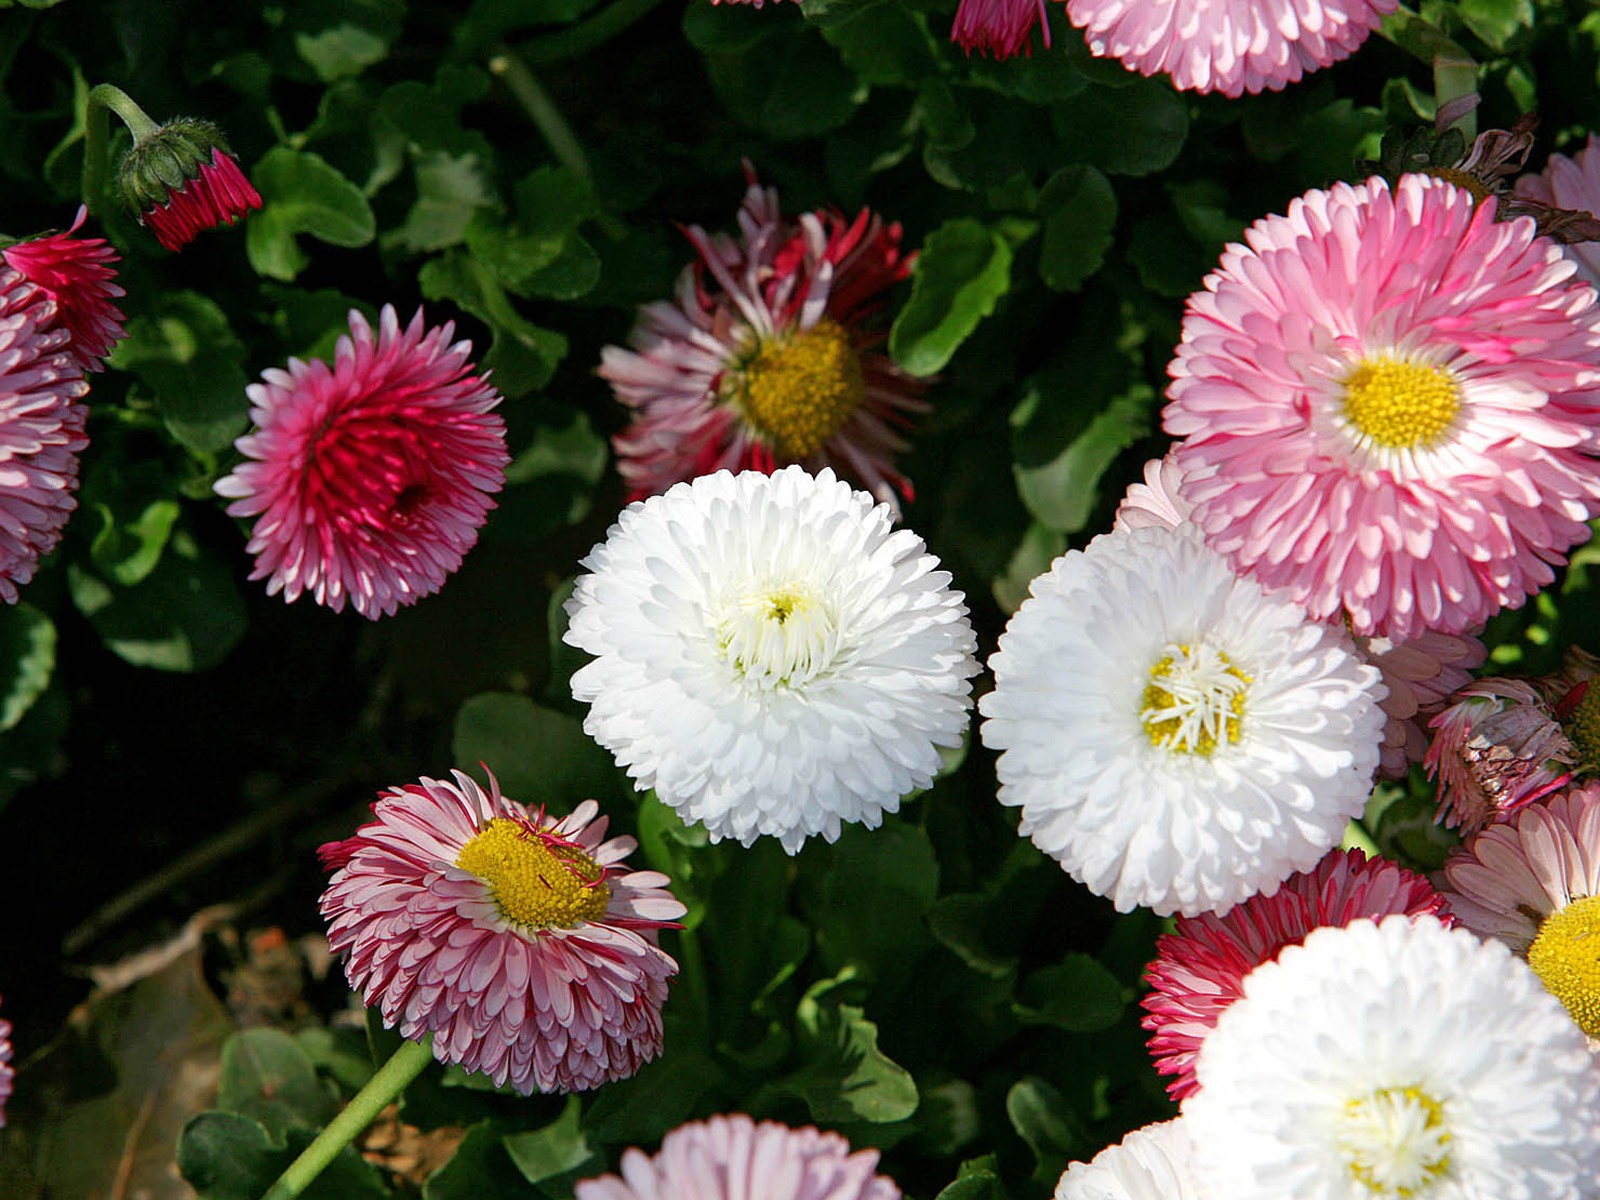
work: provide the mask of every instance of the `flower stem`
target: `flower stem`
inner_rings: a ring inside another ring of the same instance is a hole
[[[85,109],[85,152],[82,182],[84,203],[98,216],[104,216],[107,194],[109,141],[108,112],[115,112],[133,136],[135,143],[154,133],[160,128],[131,97],[113,84],[105,83],[96,86],[88,94]]]
[[[491,73],[502,78],[541,134],[560,163],[579,175],[589,176],[589,168],[586,153],[564,117],[523,60],[508,50],[495,53],[487,65]]]
[[[379,1113],[402,1093],[404,1089],[432,1059],[431,1038],[418,1041],[405,1040],[367,1083],[290,1165],[262,1198],[266,1200],[293,1200],[307,1188],[336,1156],[376,1119]]]

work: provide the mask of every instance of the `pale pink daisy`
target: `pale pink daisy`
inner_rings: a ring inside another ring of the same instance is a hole
[[[104,359],[125,335],[124,316],[113,301],[126,293],[114,282],[117,273],[112,265],[121,259],[103,238],[78,238],[73,236],[87,217],[87,207],[81,205],[73,225],[64,232],[44,235],[10,245],[1,252],[6,263],[20,273],[56,303],[58,320],[70,333],[69,349],[84,372],[102,371]]]
[[[609,1174],[576,1183],[575,1200],[900,1200],[902,1192],[889,1178],[875,1173],[880,1153],[872,1148],[853,1152],[844,1136],[810,1127],[796,1129],[771,1121],[756,1122],[740,1113],[686,1123],[667,1133],[654,1157],[635,1147],[623,1152],[619,1175]]]
[[[1044,0],[960,0],[952,28],[951,40],[969,54],[975,50],[1001,60],[1022,53],[1031,54],[1031,34],[1035,27],[1041,29],[1044,47],[1050,48],[1051,38]]]
[[[322,846],[318,855],[334,873],[320,902],[333,952],[345,954],[346,978],[368,1006],[377,1005],[384,1023],[411,1040],[432,1036],[433,1055],[524,1093],[585,1090],[632,1075],[663,1049],[662,1007],[678,964],[657,945],[657,932],[685,913],[660,872],[627,870],[623,862],[637,845],[632,837],[605,838],[608,823],[591,799],[559,821],[502,796],[491,774],[489,792],[457,770],[453,783],[430,779],[385,791],[373,806],[374,820],[348,839]]]
[[[1163,458],[1149,460],[1144,467],[1143,481],[1130,485],[1115,515],[1113,529],[1124,530],[1151,527],[1173,528],[1190,521],[1192,506],[1182,498],[1181,489],[1183,474],[1174,452],[1170,450]]]
[[[80,401],[88,389],[70,345],[70,330],[61,323],[57,304],[11,266],[0,266],[0,599],[14,604],[19,586],[33,579],[39,558],[54,548],[76,503],[80,451],[88,444],[84,431],[88,409]]]
[[[1382,858],[1369,859],[1360,851],[1335,850],[1309,871],[1293,874],[1272,896],[1258,893],[1220,916],[1213,914],[1178,918],[1174,932],[1158,938],[1156,956],[1145,973],[1152,990],[1140,1001],[1147,1012],[1141,1023],[1150,1032],[1149,1045],[1158,1073],[1174,1076],[1167,1086],[1172,1099],[1180,1100],[1197,1090],[1195,1063],[1201,1045],[1223,1011],[1243,993],[1244,979],[1261,963],[1274,960],[1285,947],[1298,944],[1315,928],[1392,914],[1435,915],[1450,924],[1448,905],[1424,877]]]
[[[1430,721],[1434,734],[1423,762],[1429,775],[1438,779],[1439,820],[1443,825],[1470,833],[1560,788],[1571,778],[1578,763],[1577,753],[1557,717],[1531,682],[1506,678],[1484,678],[1465,685],[1451,697],[1451,703]]]
[[[13,1050],[11,1042],[12,1027],[9,1021],[0,1017],[0,1128],[4,1128],[6,1123],[5,1108],[13,1088],[14,1071],[11,1065]]]
[[[1481,936],[1498,939],[1527,960],[1549,991],[1559,998],[1593,1044],[1600,1036],[1600,956],[1593,950],[1600,935],[1600,782],[1574,786],[1488,826],[1445,860],[1443,891],[1459,922]]]
[[[1427,629],[1400,644],[1379,636],[1356,637],[1356,645],[1370,663],[1378,667],[1389,692],[1382,705],[1387,716],[1379,772],[1381,777],[1403,779],[1411,764],[1423,762],[1430,744],[1429,723],[1444,708],[1452,694],[1471,683],[1471,671],[1485,662],[1487,652],[1481,640],[1473,634],[1452,634]]]
[[[1593,289],[1571,281],[1572,267],[1529,219],[1497,224],[1494,197],[1477,204],[1469,192],[1429,176],[1405,175],[1393,193],[1382,179],[1312,191],[1252,226],[1188,303],[1164,424],[1177,437],[1184,496],[1211,544],[1269,589],[1287,592],[1320,619],[1348,619],[1354,633],[1405,641],[1427,629],[1463,634],[1548,584],[1568,548],[1590,536],[1586,521],[1600,506],[1600,476],[1593,457],[1600,444],[1600,312]]]
[[[1116,58],[1129,68],[1147,76],[1167,73],[1176,89],[1221,93],[1231,97],[1283,88],[1306,74],[1350,56],[1397,6],[1397,0],[1304,0],[1293,7],[1255,0],[1067,0],[1067,16],[1082,30],[1093,55]]]
[[[737,239],[691,227],[685,232],[700,257],[679,276],[676,299],[644,305],[630,339],[633,349],[605,346],[599,373],[633,414],[633,422],[613,440],[620,472],[634,500],[663,492],[674,484],[722,470],[770,472],[796,462],[814,474],[827,466],[891,505],[912,494],[911,483],[894,468],[893,458],[908,445],[899,431],[927,408],[922,383],[903,373],[880,347],[886,334],[871,318],[883,307],[887,288],[908,275],[914,258],[900,251],[901,228],[864,209],[852,222],[833,209],[807,212],[794,221],[781,215],[776,189],[761,187],[749,165]]]
[[[503,419],[492,411],[501,398],[485,379],[472,373],[469,341],[452,342],[454,323],[426,329],[420,309],[403,331],[391,306],[384,306],[376,336],[362,313],[350,311],[350,335],[339,338],[334,366],[290,358],[287,370],[270,369],[248,390],[255,429],[235,442],[247,461],[215,484],[216,493],[233,500],[226,511],[237,517],[257,517],[247,549],[257,556],[251,579],[268,579],[268,592],[292,601],[304,593],[337,612],[347,603],[373,620],[438,591],[476,541],[509,463]]]
[[[1574,210],[1600,215],[1600,138],[1591,132],[1582,148],[1572,157],[1557,152],[1550,155],[1542,173],[1521,176],[1514,187],[1518,197],[1561,209]],[[1600,242],[1586,241],[1568,245],[1564,251],[1577,265],[1582,276],[1593,285],[1600,287]]]

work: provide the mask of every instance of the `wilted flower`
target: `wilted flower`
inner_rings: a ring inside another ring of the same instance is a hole
[[[559,821],[502,796],[491,775],[489,792],[458,770],[453,783],[429,779],[385,791],[373,806],[374,820],[348,839],[323,846],[318,854],[334,873],[320,903],[333,951],[344,954],[346,978],[368,1006],[377,1005],[385,1025],[416,1041],[430,1035],[435,1059],[484,1074],[523,1093],[585,1090],[632,1075],[663,1049],[662,1007],[678,964],[656,944],[657,932],[685,913],[659,872],[627,870],[623,863],[637,843],[631,837],[605,838],[608,822],[591,799]]]
[[[844,1137],[812,1127],[794,1129],[768,1120],[758,1124],[741,1113],[686,1123],[666,1134],[654,1157],[632,1147],[623,1154],[619,1175],[605,1175],[576,1183],[575,1200],[900,1200],[902,1192],[889,1178],[874,1173],[880,1153],[871,1149],[853,1152]]]
[[[1024,52],[1031,53],[1031,33],[1036,26],[1041,30],[1045,47],[1050,48],[1051,36],[1044,0],[961,0],[954,19],[951,40],[970,54],[974,49],[1002,60]]]
[[[1168,73],[1176,89],[1221,93],[1229,97],[1283,88],[1310,72],[1349,57],[1397,6],[1397,0],[1306,0],[1291,11],[1257,0],[1068,0],[1067,15],[1074,25],[1083,28],[1090,51],[1097,56],[1117,58],[1127,67],[1147,76]]]
[[[75,505],[80,451],[88,444],[84,429],[88,410],[80,401],[87,391],[80,365],[70,349],[70,330],[60,322],[57,304],[10,265],[0,267],[0,467],[0,586],[0,599],[14,604],[18,586],[33,579],[39,558],[54,548]]]
[[[70,334],[68,348],[84,372],[102,371],[103,360],[126,334],[122,324],[124,316],[113,301],[126,293],[114,281],[117,273],[111,265],[121,258],[103,238],[78,238],[73,236],[87,217],[87,208],[81,206],[71,227],[65,233],[53,233],[14,243],[3,250],[4,260],[55,302],[57,320]]]
[[[813,472],[827,466],[863,485],[880,501],[896,504],[896,490],[909,498],[912,485],[894,469],[892,458],[907,445],[898,430],[927,408],[920,383],[903,373],[879,347],[885,334],[870,323],[891,285],[909,275],[912,260],[900,251],[901,230],[865,209],[851,222],[834,210],[819,210],[788,221],[780,213],[776,189],[762,188],[747,166],[749,180],[736,239],[691,227],[686,232],[700,258],[680,275],[676,299],[644,306],[627,348],[605,347],[599,372],[634,414],[633,423],[614,439],[619,471],[636,499],[662,492],[673,484],[723,469],[772,471],[785,464],[800,463]]]
[[[1132,1131],[1118,1144],[1103,1149],[1091,1162],[1073,1162],[1058,1180],[1053,1200],[1206,1200],[1193,1173],[1193,1152],[1184,1120],[1180,1117]]]
[[[1181,1100],[1197,1089],[1193,1068],[1200,1047],[1221,1013],[1242,994],[1245,977],[1263,962],[1273,961],[1286,946],[1300,943],[1312,929],[1394,914],[1439,916],[1449,923],[1446,901],[1422,876],[1381,858],[1369,859],[1360,851],[1335,850],[1309,871],[1291,875],[1273,895],[1255,894],[1225,914],[1178,918],[1174,932],[1158,938],[1156,956],[1145,973],[1152,990],[1140,1001],[1147,1012],[1141,1023],[1150,1033],[1149,1046],[1159,1073],[1176,1076],[1167,1086],[1172,1099]]]
[[[1407,175],[1393,192],[1381,179],[1308,192],[1280,215],[1257,221],[1188,303],[1164,417],[1184,473],[1183,494],[1211,544],[1266,587],[1286,591],[1318,618],[1348,619],[1355,633],[1404,641],[1426,630],[1463,634],[1550,582],[1567,549],[1590,536],[1586,521],[1600,501],[1600,409],[1589,396],[1600,379],[1600,314],[1592,289],[1573,283],[1558,246],[1535,236],[1532,222],[1495,223],[1495,199],[1477,204],[1467,191],[1428,176]]]
[[[1503,946],[1427,917],[1393,917],[1316,930],[1246,977],[1243,996],[1225,1010],[1201,1047],[1197,1068],[1200,1089],[1183,1106],[1198,1174],[1208,1195],[1233,1200],[1484,1200],[1548,1200],[1585,1194],[1600,1166],[1600,1080],[1580,1034],[1530,971]]]
[[[568,603],[567,642],[597,657],[571,677],[572,695],[592,706],[583,726],[636,781],[716,839],[776,836],[792,854],[813,834],[834,841],[847,821],[874,827],[911,791],[928,787],[941,765],[939,747],[959,745],[966,730],[976,641],[960,594],[914,532],[893,529],[893,513],[824,470],[816,477],[795,465],[771,474],[718,472],[629,506],[587,558]]]
[[[1600,783],[1587,783],[1528,806],[1507,819],[1489,825],[1448,858],[1443,869],[1445,896],[1462,924],[1482,936],[1496,938],[1524,958],[1590,1039],[1600,1039],[1600,962],[1594,948],[1600,935]]]
[[[1389,693],[1382,704],[1387,718],[1379,774],[1390,779],[1404,778],[1411,764],[1423,762],[1430,744],[1429,723],[1445,706],[1451,696],[1471,683],[1471,671],[1484,663],[1488,652],[1480,639],[1472,634],[1450,634],[1426,629],[1399,644],[1378,635],[1355,638],[1356,645],[1366,659],[1379,669]]]
[[[1471,834],[1498,816],[1509,814],[1561,787],[1571,778],[1578,761],[1576,752],[1550,707],[1530,682],[1505,678],[1484,678],[1469,683],[1455,693],[1450,704],[1430,722],[1435,733],[1424,760],[1429,775],[1438,777],[1439,821]]]
[[[439,590],[473,545],[502,484],[509,457],[495,389],[470,369],[471,342],[452,342],[453,322],[426,330],[420,308],[403,332],[391,305],[383,307],[377,336],[361,313],[350,311],[350,335],[339,338],[334,366],[290,358],[287,370],[271,369],[248,390],[255,429],[235,442],[248,460],[214,485],[235,517],[257,517],[247,549],[257,556],[251,579],[268,579],[268,592],[292,601],[305,592],[337,612],[348,602],[363,616],[375,619]]]
[[[1031,584],[1031,595],[1014,614],[990,663],[996,687],[980,701],[983,743],[998,751],[999,801],[1023,808],[1020,830],[1082,883],[1124,911],[1145,904],[1161,914],[1221,911],[1316,864],[1364,807],[1377,761],[1383,690],[1377,670],[1361,663],[1347,634],[1233,572],[1190,526],[1113,531],[1060,558]]]
[[[152,229],[163,248],[177,251],[205,229],[226,225],[262,206],[262,199],[240,169],[218,127],[207,121],[179,117],[137,137],[119,169],[118,187],[125,205],[142,223]]]

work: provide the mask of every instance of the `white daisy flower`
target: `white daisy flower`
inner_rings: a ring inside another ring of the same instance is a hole
[[[960,594],[914,532],[893,529],[893,511],[823,470],[814,477],[796,465],[771,474],[717,472],[629,506],[588,557],[569,603],[566,641],[597,657],[572,677],[573,696],[592,705],[583,728],[614,755],[641,789],[652,788],[688,822],[701,822],[714,840],[776,836],[791,854],[812,834],[834,841],[845,821],[876,827],[906,793],[929,786],[940,765],[938,747],[959,745],[966,726],[976,641]]]
[[[997,685],[981,702],[983,743],[998,751],[999,800],[1022,809],[1020,829],[1078,880],[1125,911],[1142,904],[1161,914],[1224,911],[1255,892],[1272,893],[1289,874],[1313,867],[1365,805],[1379,753],[1385,690],[1375,669],[1362,663],[1345,631],[1310,620],[1298,606],[1235,574],[1190,526],[1113,531],[1056,560],[1012,618],[990,663]]]
[[[1581,1034],[1530,970],[1505,947],[1424,917],[1399,916],[1319,929],[1246,977],[1243,997],[1227,1008],[1201,1047],[1197,1068],[1201,1088],[1184,1105],[1198,1174],[1209,1194],[1247,1200],[1578,1200],[1600,1166],[1600,1085]]]
[[[1193,1170],[1193,1156],[1186,1121],[1181,1117],[1130,1132],[1121,1143],[1102,1150],[1090,1163],[1075,1162],[1060,1176],[1053,1200],[1204,1200]]]

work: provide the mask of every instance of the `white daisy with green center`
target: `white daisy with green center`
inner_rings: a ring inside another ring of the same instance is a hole
[[[959,746],[967,726],[976,644],[961,595],[915,533],[893,529],[893,511],[823,470],[815,477],[796,465],[771,474],[717,472],[629,506],[587,559],[567,608],[571,621],[564,639],[596,657],[572,677],[573,695],[591,705],[584,727],[645,788],[718,840],[776,836],[792,854],[813,834],[834,841],[847,821],[876,827],[907,793],[929,786],[941,766],[940,747]]]
[[[997,684],[980,703],[984,744],[999,751],[1000,802],[1022,808],[1021,830],[1078,880],[1125,911],[1142,904],[1161,914],[1221,911],[1317,862],[1365,805],[1380,750],[1384,690],[1378,671],[1362,662],[1346,632],[1308,619],[1299,607],[1234,574],[1192,527],[1116,530],[1056,560],[1012,618],[990,663]]]
[[[1247,1200],[1572,1200],[1587,1194],[1600,1163],[1600,1077],[1592,1068],[1583,1038],[1537,979],[1506,947],[1426,917],[1397,916],[1319,929],[1246,977],[1243,996],[1227,1008],[1202,1044],[1196,1068],[1200,1089],[1185,1102],[1184,1113],[1204,1194]]]

